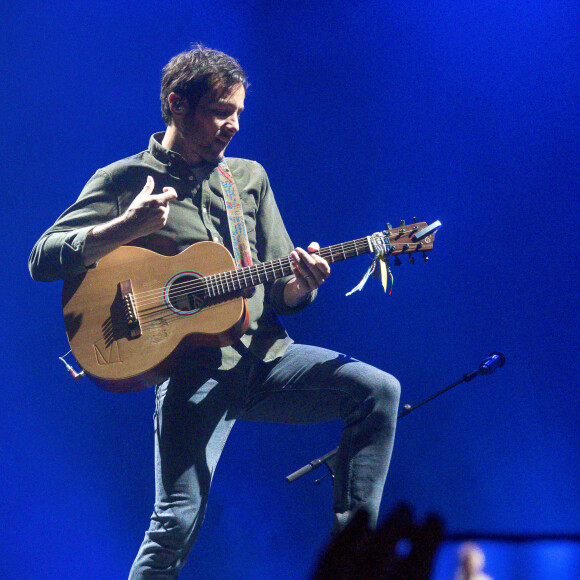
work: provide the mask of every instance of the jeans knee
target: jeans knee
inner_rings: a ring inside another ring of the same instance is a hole
[[[384,373],[380,380],[375,383],[372,390],[371,397],[379,403],[390,407],[394,406],[396,408],[399,402],[401,391],[401,386],[399,381],[394,376]]]
[[[347,399],[350,403],[346,408],[346,412],[343,417],[356,421],[366,418],[381,429],[387,425],[393,424],[396,419],[401,389],[399,381],[392,375],[371,367],[369,371],[367,366],[367,372],[359,376],[360,381],[354,390],[354,397]]]
[[[368,420],[375,424],[378,429],[383,429],[392,426],[396,420],[401,389],[399,381],[393,376],[384,373],[380,380],[374,382],[366,402],[363,406],[367,409],[369,416]]]

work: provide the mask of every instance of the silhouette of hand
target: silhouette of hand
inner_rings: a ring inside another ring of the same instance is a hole
[[[333,538],[320,559],[312,580],[428,580],[436,551],[443,538],[443,525],[438,517],[431,515],[421,524],[414,524],[411,509],[404,504],[394,510],[375,531],[370,530],[368,524],[368,514],[364,511],[359,511],[343,531]]]

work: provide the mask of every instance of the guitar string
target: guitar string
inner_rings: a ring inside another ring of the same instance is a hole
[[[156,305],[151,307],[144,311],[139,313],[141,325],[146,327],[153,323],[157,323],[161,320],[165,319],[171,322],[171,321],[180,320],[174,316],[176,313],[172,310],[164,303],[159,303]],[[221,304],[217,303],[215,304],[203,305],[203,310],[205,311]],[[192,315],[202,309],[202,306],[185,314],[184,316]]]
[[[204,291],[204,298],[221,298],[233,292],[241,290],[241,278],[248,287],[269,281],[270,276],[281,277],[291,273],[290,265],[291,257],[287,256],[270,262],[258,264],[242,269],[223,272],[186,282],[178,282],[172,285],[171,299],[173,300],[199,290]],[[166,288],[134,294],[140,316],[150,316],[167,310],[168,306],[165,301]],[[344,243],[340,256],[335,256],[337,249],[333,246],[334,251],[330,248],[324,248],[319,251],[319,255],[335,262],[359,255],[364,252],[368,253],[368,244],[365,239]],[[214,295],[206,295],[211,286]],[[147,295],[147,299],[142,299],[143,295]],[[365,241],[364,247],[359,243]],[[258,282],[254,281],[254,277],[258,278]],[[267,280],[262,280],[263,276]]]
[[[277,275],[278,269],[283,277],[290,266],[291,257],[287,256],[276,260],[247,267],[241,269],[218,273],[184,282],[177,282],[172,285],[171,297],[175,299],[196,291],[203,291],[204,295],[210,289],[214,291],[215,297],[241,290],[242,279],[247,288],[264,282],[260,279],[265,275],[267,283],[269,274]],[[326,259],[330,259],[334,262],[361,254],[360,250],[368,248],[368,241],[364,238],[342,244],[344,252],[335,259],[334,254],[340,250],[334,245],[334,252],[329,248],[320,249],[319,254]],[[135,299],[141,307],[158,302],[159,298],[164,300],[166,287],[133,294]],[[344,253],[353,251],[357,252],[349,256]],[[360,247],[360,242],[364,241],[364,247]],[[234,286],[232,291],[229,287]],[[254,277],[259,281],[255,282]]]
[[[239,290],[240,279],[236,280],[230,273],[229,278],[220,274],[218,279],[214,279],[210,284],[213,292],[208,294],[209,289],[207,280],[204,280],[178,284],[173,285],[178,289],[172,288],[170,299],[172,302],[177,300],[181,297],[197,290],[203,290],[203,298],[222,298]],[[146,301],[135,301],[140,315],[155,313],[170,307],[166,302],[164,291],[159,298],[150,298]],[[254,281],[254,275],[250,276],[250,283],[245,280],[247,287],[254,285],[261,284],[270,280],[270,274],[277,274],[277,268],[269,270],[262,268],[255,272],[258,282]],[[202,306],[201,303],[197,308],[191,310],[196,310]],[[282,269],[280,273],[284,275],[285,271]],[[286,270],[290,274],[290,270]],[[261,279],[265,276],[265,280]]]
[[[252,277],[252,272],[250,271],[262,268],[264,272],[269,267],[274,270],[276,269],[275,261],[279,263],[279,267],[284,268],[281,263],[283,260],[287,262],[288,267],[290,263],[290,256],[286,256],[281,258],[264,263],[255,264],[251,266],[210,275],[197,279],[196,282],[199,282],[199,286],[203,286],[207,285],[203,281],[213,277],[224,276],[228,274],[231,276],[235,275],[238,279],[240,276],[247,277]],[[161,288],[157,288],[147,291],[134,294],[135,298],[141,298],[149,294],[153,294],[164,291],[165,287]],[[319,253],[322,257],[326,257],[321,253],[326,250],[327,257],[331,258],[333,254],[330,248],[323,248]],[[356,244],[361,240],[357,240],[340,245],[346,246],[353,244],[356,250]],[[260,275],[260,273],[256,271],[255,275]]]
[[[230,282],[234,283],[233,276],[235,274],[239,285],[241,274],[244,278],[246,284],[246,275],[250,277],[253,275],[252,270],[262,268],[262,273],[266,273],[266,269],[269,265],[275,274],[275,262],[278,262],[280,267],[284,268],[281,263],[284,260],[289,261],[291,256],[286,256],[269,262],[257,264],[250,266],[200,277],[192,283],[199,282],[197,289],[201,289],[202,285],[207,287],[207,280],[214,278],[218,284],[228,283],[227,275],[230,274]],[[318,251],[318,254],[326,258],[330,258],[333,263],[371,251],[368,247],[368,237],[355,240],[323,248]],[[142,298],[148,295],[154,295],[159,292],[164,293],[165,287],[158,288],[134,294],[135,298]],[[354,248],[356,254],[349,256],[345,256],[344,251],[347,247],[349,252]],[[397,242],[391,242],[391,247],[396,248],[406,240],[400,240]],[[343,256],[335,260],[333,250],[340,253],[342,251]],[[175,287],[181,284],[188,284],[191,282],[174,284]],[[254,275],[261,276],[260,272],[256,271]],[[255,284],[251,279],[251,284]]]
[[[243,280],[248,286],[261,284],[260,277],[275,274],[278,269],[283,275],[285,270],[284,265],[272,266],[263,266],[260,268],[257,264],[246,269],[234,270],[212,274],[207,276],[197,277],[193,280],[182,282],[176,282],[171,287],[172,291],[172,297],[177,297],[200,290],[204,291],[208,290],[208,284],[219,294],[230,292],[229,286],[233,285],[235,290],[236,283],[239,287]],[[134,298],[141,304],[145,304],[163,297],[166,291],[166,286],[148,291],[134,294]],[[254,282],[254,278],[258,278],[258,282]],[[289,260],[286,268],[286,270],[289,266]],[[187,275],[186,271],[183,275]]]
[[[163,321],[167,324],[172,324],[180,319],[174,317],[175,311],[164,301],[153,301],[149,299],[147,308],[139,308],[138,313],[141,318],[142,329],[147,329]],[[319,255],[328,259],[333,263],[369,252],[367,238],[360,239],[319,250]],[[281,261],[285,261],[287,269],[290,264],[291,256],[286,257],[262,264],[257,264],[246,268],[249,270],[253,268],[256,272],[252,273],[247,271],[244,275],[244,280],[246,284],[245,274],[249,274],[251,282],[255,284],[252,278],[253,273],[257,276],[261,285],[260,276],[264,275],[269,276],[268,269],[276,276],[276,261],[278,268],[282,268],[280,273],[284,274],[284,268]],[[234,273],[240,285],[239,271],[235,270],[228,272],[221,272],[208,278],[225,277],[230,274],[230,282],[235,288]],[[191,282],[173,284],[177,287],[181,288],[181,294],[174,292],[171,298],[176,298],[192,291],[182,289],[191,286]],[[217,293],[212,298],[219,298],[231,292],[226,278],[227,291],[223,292],[224,279],[219,281],[222,292],[218,292],[214,282],[213,288]],[[188,316],[196,313],[201,309],[206,310],[214,305],[202,303],[199,307],[191,310]],[[205,286],[204,290],[208,289],[206,277],[194,281],[193,285],[197,283],[197,288]],[[333,250],[338,251],[339,247],[342,254],[335,258]],[[402,244],[404,240],[390,245],[394,248]],[[365,242],[361,248],[356,246],[361,242]],[[143,293],[140,295],[156,292],[156,290]],[[161,296],[165,294],[163,289]],[[355,253],[350,253],[353,249]],[[349,252],[348,257],[345,252]]]
[[[237,270],[232,270],[198,278],[192,281],[178,282],[172,285],[171,299],[177,299],[190,293],[203,292],[205,298],[218,298],[231,293],[242,290],[242,278],[246,288],[269,281],[269,276],[273,274],[275,278],[283,276],[290,265],[291,258],[287,256],[276,260],[247,267]],[[360,249],[368,253],[367,238],[363,238],[328,248],[321,249],[318,253],[323,257],[331,260],[331,264],[361,254]],[[165,308],[165,299],[166,287],[162,287],[133,295],[138,302],[140,312],[142,307],[150,305],[159,305]],[[334,253],[338,251],[338,246],[342,246],[342,254],[335,258]],[[395,249],[404,242],[399,242],[390,245]],[[350,252],[354,249],[355,253],[347,256],[344,251]],[[208,290],[213,290],[213,296],[207,294]],[[278,268],[281,272],[281,276],[277,276]],[[263,276],[267,277],[265,281],[260,280]],[[364,246],[360,247],[360,242],[364,242]],[[254,277],[258,278],[258,282],[254,282]],[[282,264],[283,260],[286,264]]]
[[[204,298],[215,298],[269,281],[269,276],[274,274],[274,278],[283,276],[290,266],[291,256],[286,256],[277,260],[228,271],[197,278],[193,280],[173,283],[171,298],[174,300],[192,293],[203,292]],[[368,242],[366,237],[321,249],[318,253],[326,259],[330,259],[331,263],[354,257],[363,253],[368,253]],[[141,307],[151,304],[159,304],[159,300],[162,300],[161,305],[165,304],[166,287],[135,294],[134,297]],[[402,244],[405,240],[390,244],[395,249]],[[339,253],[338,258],[334,256],[335,251]],[[258,278],[258,282],[254,282],[254,276]],[[278,276],[277,268],[280,270],[280,276]],[[265,281],[261,280],[262,276],[266,277]],[[242,286],[242,281],[247,286]],[[351,254],[354,249],[355,254]]]

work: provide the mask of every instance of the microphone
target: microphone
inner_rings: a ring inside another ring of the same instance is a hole
[[[498,368],[502,367],[505,362],[505,357],[502,353],[496,352],[492,352],[487,359],[484,360],[479,366],[479,373],[482,375],[488,375],[494,372]]]

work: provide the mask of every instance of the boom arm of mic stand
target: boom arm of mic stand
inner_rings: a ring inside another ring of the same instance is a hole
[[[286,482],[291,483],[292,482],[313,470],[316,469],[334,457],[338,452],[338,446],[337,448],[319,458],[312,461],[298,470],[291,474],[286,477]]]
[[[438,397],[461,383],[470,381],[480,374],[488,374],[481,371],[481,364],[480,371],[472,371],[463,375],[461,379],[439,391],[414,406],[408,405],[404,405],[403,409],[397,416],[397,420],[406,416],[419,407]],[[328,464],[328,461],[335,457],[338,452],[339,447],[322,456],[310,462],[306,465],[286,477],[286,481],[290,483],[326,463],[332,473],[332,470]],[[506,358],[501,355],[504,361]]]
[[[461,379],[439,391],[414,406],[408,405],[404,405],[403,410],[398,414],[397,419],[399,419],[406,416],[419,407],[427,403],[443,394],[463,382],[469,382],[478,375],[478,371],[472,371],[463,375],[462,379]]]

